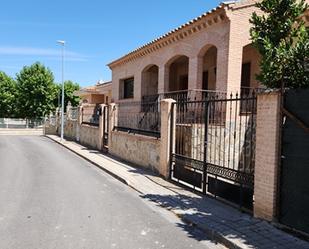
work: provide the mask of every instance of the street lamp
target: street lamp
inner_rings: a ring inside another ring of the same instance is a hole
[[[64,64],[65,48],[65,44],[66,42],[62,40],[59,40],[56,42],[62,46],[62,91],[61,108],[61,141],[63,141],[64,125]]]

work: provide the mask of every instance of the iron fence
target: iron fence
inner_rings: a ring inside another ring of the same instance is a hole
[[[123,131],[131,133],[140,134],[149,136],[160,137],[161,116],[160,111],[160,103],[156,101],[155,102],[143,101],[138,102],[122,103],[118,103],[117,107],[118,109],[118,120],[117,124],[115,128],[116,130]]]
[[[70,120],[75,121],[78,119],[79,109],[78,107],[71,107],[68,112],[68,117]]]
[[[44,118],[31,119],[13,118],[0,118],[0,128],[13,129],[31,129],[42,128],[44,124]]]
[[[253,197],[253,187],[255,156],[255,138],[256,116],[256,97],[254,94],[248,97],[244,97],[237,94],[224,99],[216,97],[201,101],[178,102],[173,105],[176,110],[176,129],[173,133],[175,144],[171,151],[172,162],[171,165],[171,178],[177,181],[204,193],[208,193],[235,203],[246,209],[252,209]]]
[[[99,120],[101,113],[101,107],[98,105],[87,105],[82,107],[82,124],[85,124],[93,126],[99,126]]]

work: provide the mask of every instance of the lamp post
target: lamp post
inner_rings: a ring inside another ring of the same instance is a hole
[[[64,64],[65,48],[65,44],[66,42],[62,40],[59,40],[56,42],[62,46],[62,91],[61,108],[61,141],[63,141],[64,125]]]

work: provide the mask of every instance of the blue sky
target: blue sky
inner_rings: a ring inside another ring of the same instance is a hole
[[[24,65],[30,65],[37,60],[50,68],[54,73],[56,81],[60,82],[61,74],[60,47],[55,41],[61,39],[67,41],[67,54],[65,78],[77,82],[83,86],[95,84],[99,80],[111,80],[111,73],[106,64],[119,57],[142,45],[218,5],[222,1],[212,0],[158,0],[154,1],[136,0],[95,0],[83,1],[61,0],[33,0],[23,1],[12,0],[1,2],[0,26],[1,30],[0,43],[0,70],[14,77]]]

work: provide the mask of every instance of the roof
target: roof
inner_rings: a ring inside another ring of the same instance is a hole
[[[244,2],[248,2],[248,0],[244,0],[246,1],[227,1],[223,2],[216,7],[208,11],[197,17],[182,25],[159,37],[140,47],[134,50],[118,59],[115,60],[107,65],[111,68],[115,66],[119,63],[123,61],[125,63],[140,56],[138,56],[139,52],[141,56],[142,56],[146,54],[150,53],[162,47],[163,46],[170,44],[169,40],[166,45],[163,41],[172,36],[175,34],[175,35],[199,22],[201,20],[207,17],[216,12],[218,12],[231,5],[238,3]],[[221,15],[220,18],[225,19],[225,16]],[[162,44],[159,43],[163,42]]]

